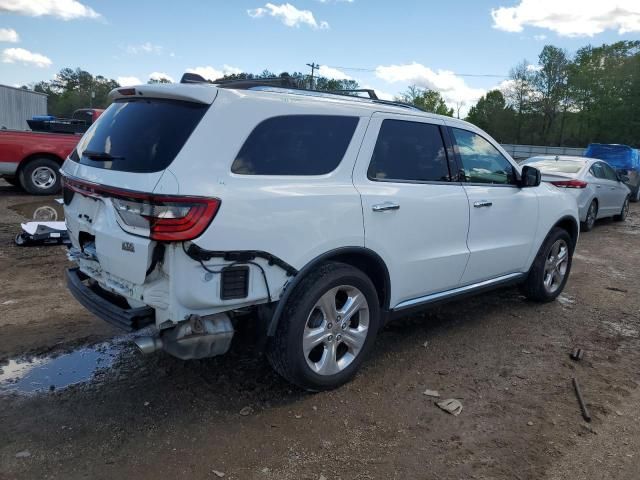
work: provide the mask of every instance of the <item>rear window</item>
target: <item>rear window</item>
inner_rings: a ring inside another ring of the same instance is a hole
[[[547,173],[559,173],[574,174],[579,172],[583,168],[584,164],[580,162],[572,161],[533,161],[529,162],[526,162],[527,165],[531,165],[538,169],[542,172]]]
[[[123,101],[117,101],[108,108],[87,132],[81,141],[72,159],[82,164],[94,167],[127,172],[145,173],[161,171],[170,165],[204,115],[209,105],[174,100],[156,99],[134,99]]]
[[[231,166],[232,173],[250,175],[320,175],[329,173],[339,165],[350,143],[359,120],[359,117],[320,115],[290,115],[270,118],[258,124],[248,137]]]

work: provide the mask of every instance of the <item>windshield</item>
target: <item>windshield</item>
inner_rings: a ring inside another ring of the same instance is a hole
[[[77,147],[77,154],[70,156],[74,160],[89,166],[113,170],[143,173],[162,171],[172,162],[202,118],[209,105],[182,101],[162,99],[132,99],[114,102],[99,118],[86,133]]]

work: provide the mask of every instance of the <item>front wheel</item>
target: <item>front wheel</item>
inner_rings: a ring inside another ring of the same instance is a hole
[[[284,310],[274,337],[270,341],[267,351],[268,359],[275,370],[288,381],[310,391],[317,391],[333,389],[347,382],[354,376],[373,344],[379,327],[380,311],[376,290],[370,279],[361,271],[347,264],[333,262],[322,265],[308,276],[297,286]]]
[[[546,238],[537,255],[530,270],[527,278],[521,286],[521,290],[527,298],[540,302],[548,302],[552,301],[563,291],[569,276],[572,263],[573,247],[573,242],[566,230],[555,226]]]

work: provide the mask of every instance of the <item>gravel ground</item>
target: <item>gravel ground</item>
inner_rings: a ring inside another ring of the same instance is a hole
[[[141,478],[316,479],[637,479],[640,471],[640,300],[637,276],[640,271],[640,205],[633,203],[630,216],[624,224],[605,220],[580,238],[568,287],[556,303],[538,305],[525,301],[516,289],[507,289],[454,303],[390,324],[379,336],[374,353],[354,381],[333,393],[307,394],[289,386],[271,370],[246,336],[238,336],[228,356],[186,363],[161,354],[144,357],[132,349],[116,330],[84,311],[66,291],[62,276],[67,263],[62,246],[19,248],[12,244],[20,222],[34,214],[34,208],[51,200],[26,196],[0,180],[0,364],[7,371],[16,359],[32,358],[34,370],[46,358],[71,359],[75,366],[65,368],[79,371],[95,351],[82,349],[105,341],[97,350],[116,352],[90,382],[24,396],[0,389],[0,479],[60,478]],[[438,409],[423,390],[436,389],[443,397],[460,399],[464,408],[457,418]],[[572,377],[578,378],[593,419],[587,424],[581,417],[571,382]],[[585,350],[584,360],[574,363],[568,355],[575,346]]]

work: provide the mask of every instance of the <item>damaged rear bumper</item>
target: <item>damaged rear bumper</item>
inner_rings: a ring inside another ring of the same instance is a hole
[[[142,328],[155,322],[155,312],[151,307],[129,308],[114,303],[115,297],[99,287],[98,285],[90,285],[88,276],[83,273],[77,267],[68,269],[66,273],[68,289],[80,304],[96,316],[107,322],[128,332],[134,331]]]

